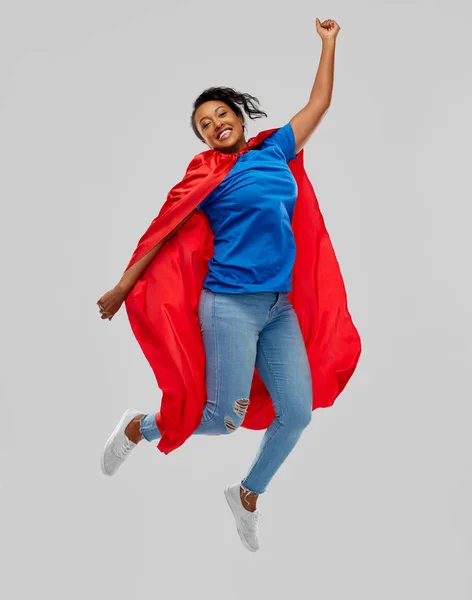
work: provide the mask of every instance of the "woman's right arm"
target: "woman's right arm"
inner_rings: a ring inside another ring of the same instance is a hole
[[[101,314],[101,318],[110,320],[119,309],[129,293],[132,289],[137,281],[148,266],[152,261],[160,249],[191,217],[197,210],[196,208],[160,242],[144,256],[128,269],[126,270],[118,284],[111,290],[106,293],[97,301]]]

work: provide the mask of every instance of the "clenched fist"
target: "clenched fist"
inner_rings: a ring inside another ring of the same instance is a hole
[[[112,289],[105,293],[97,302],[100,312],[102,321],[104,319],[111,320],[116,312],[119,310],[126,297],[124,290],[118,285]]]
[[[316,19],[316,28],[318,33],[323,40],[335,40],[339,32],[340,28],[337,22],[331,19],[326,20],[321,23],[317,17]]]

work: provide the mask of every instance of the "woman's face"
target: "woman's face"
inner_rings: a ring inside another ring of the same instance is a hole
[[[243,125],[243,120],[241,116],[237,116],[234,112],[227,104],[222,101],[212,100],[204,103],[199,107],[195,113],[194,117],[197,128],[203,138],[205,143],[211,148],[226,153],[236,153],[243,149],[247,144],[244,136]]]

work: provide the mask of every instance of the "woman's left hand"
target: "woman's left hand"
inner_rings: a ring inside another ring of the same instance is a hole
[[[323,40],[330,40],[335,41],[340,29],[340,27],[335,21],[330,19],[326,20],[322,23],[316,17],[316,28],[318,33]]]

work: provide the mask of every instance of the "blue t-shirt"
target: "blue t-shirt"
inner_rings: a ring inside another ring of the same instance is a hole
[[[226,177],[205,199],[197,208],[203,210],[207,216],[214,236],[214,254],[209,263],[209,269],[202,286],[216,292],[234,293],[273,292],[287,292],[292,290],[292,271],[295,258],[295,242],[291,224],[295,203],[298,193],[297,185],[287,163],[295,157],[295,141],[292,126],[288,122],[258,145],[239,157]]]

